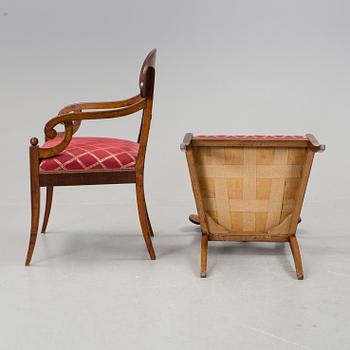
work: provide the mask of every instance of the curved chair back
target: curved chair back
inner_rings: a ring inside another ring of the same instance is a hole
[[[146,99],[146,103],[143,110],[141,124],[138,137],[138,142],[140,145],[139,152],[136,165],[137,170],[143,170],[150,126],[152,117],[153,100],[155,77],[155,66],[156,54],[157,50],[153,49],[149,53],[145,59],[141,68],[139,79],[140,96]]]
[[[140,96],[147,98],[152,98],[153,96],[154,87],[155,65],[156,55],[157,51],[158,50],[154,49],[153,50],[149,52],[142,65],[139,77]]]

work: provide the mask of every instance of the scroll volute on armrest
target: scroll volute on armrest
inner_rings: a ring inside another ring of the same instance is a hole
[[[92,102],[72,104],[61,109],[58,115],[47,122],[44,128],[46,139],[52,139],[60,135],[62,139],[60,143],[50,148],[39,148],[39,158],[47,158],[56,155],[64,150],[68,145],[73,135],[78,130],[82,120],[105,119],[121,117],[134,113],[144,108],[145,104],[145,99],[138,95],[128,99],[119,101],[103,102]],[[55,127],[59,124],[63,124],[65,128],[65,132],[56,132]],[[94,110],[94,111],[82,112],[82,110],[88,110],[90,109]],[[104,111],[95,111],[97,109],[104,109]]]
[[[45,134],[50,140],[58,135],[54,128],[59,124],[63,124],[66,126],[67,122],[71,123],[78,122],[82,120],[87,120],[108,119],[121,117],[129,115],[135,113],[139,111],[145,107],[145,99],[140,97],[137,102],[127,106],[114,109],[109,109],[101,111],[95,111],[72,112],[58,115],[47,122],[45,126]],[[80,104],[78,108],[87,109],[88,103]],[[90,106],[93,104],[89,104],[89,108],[93,109],[97,109],[95,102],[93,107]]]
[[[59,116],[65,114],[72,112],[81,112],[82,109],[81,108],[80,104],[71,104],[73,105],[69,105],[61,109],[58,114]],[[74,120],[73,123],[73,135],[77,132],[80,127],[81,123],[81,120]],[[65,132],[57,132],[56,136],[64,136]],[[46,134],[46,139],[48,138]]]
[[[46,138],[50,138],[51,139],[57,136],[58,135],[62,136],[60,142],[54,146],[49,148],[39,148],[39,158],[47,158],[52,157],[58,154],[64,150],[69,144],[72,137],[74,133],[74,126],[72,121],[64,121],[63,123],[65,128],[64,132],[57,133],[54,129],[50,129],[52,138],[48,136],[48,133],[45,126],[45,134]]]

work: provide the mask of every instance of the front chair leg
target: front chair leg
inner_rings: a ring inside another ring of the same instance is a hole
[[[40,202],[40,188],[38,183],[37,185],[33,186],[32,185],[31,196],[32,218],[32,220],[30,230],[30,235],[28,248],[26,262],[26,266],[29,266],[32,259],[32,257],[35,245],[37,233],[38,233],[39,220]]]
[[[25,264],[27,266],[31,265],[30,264],[34,249],[36,241],[38,229],[39,222],[40,200],[40,190],[39,183],[32,183],[31,190],[31,224],[30,237],[28,249]]]
[[[137,178],[136,183],[136,187],[137,203],[140,223],[144,239],[151,259],[155,261],[156,258],[153,246],[152,244],[150,227],[148,224],[147,215],[147,211],[144,199],[144,197],[143,178]]]
[[[207,263],[208,245],[208,235],[202,233],[201,246],[201,272],[200,276],[201,278],[205,278],[207,275]]]
[[[48,186],[46,189],[46,201],[44,218],[42,226],[41,233],[45,233],[46,231],[47,226],[50,214],[52,202],[53,192],[53,186]]]
[[[301,280],[304,278],[304,274],[303,269],[301,256],[299,247],[297,239],[295,235],[291,235],[289,241],[295,265],[297,277],[297,279]]]
[[[37,236],[39,222],[40,204],[40,195],[39,172],[39,162],[38,143],[38,139],[34,137],[30,140],[31,146],[29,149],[30,173],[31,199],[31,226],[29,244],[25,264],[26,266],[30,265],[31,260],[35,245]]]

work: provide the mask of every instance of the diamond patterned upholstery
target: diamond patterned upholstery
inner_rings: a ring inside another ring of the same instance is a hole
[[[215,138],[222,139],[220,138],[227,139],[265,139],[269,140],[274,139],[288,140],[299,139],[307,139],[307,137],[306,136],[292,135],[199,135],[194,137],[194,138],[217,139]]]
[[[118,169],[131,168],[135,166],[139,148],[139,144],[135,142],[127,140],[112,138],[88,137],[73,137],[70,143],[66,149],[56,156],[42,160],[40,164],[40,172],[47,172],[70,171],[85,171],[106,169],[111,170]],[[57,138],[44,143],[43,148],[48,148],[52,147],[61,141],[61,138]]]

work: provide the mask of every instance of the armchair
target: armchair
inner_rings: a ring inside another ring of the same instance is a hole
[[[252,135],[194,136],[188,132],[181,145],[181,150],[185,151],[198,215],[191,214],[189,218],[192,223],[200,225],[201,231],[201,277],[207,277],[207,267],[208,241],[269,242],[288,242],[290,246],[294,260],[297,279],[303,279],[304,275],[299,247],[296,235],[305,193],[315,153],[326,149],[311,133],[304,136],[284,136]]]
[[[143,63],[139,77],[139,94],[128,99],[117,101],[77,103],[62,108],[56,116],[47,122],[44,129],[45,135],[45,142],[42,146],[38,146],[39,142],[36,137],[31,138],[29,151],[31,198],[31,222],[30,237],[25,265],[30,265],[36,241],[39,222],[40,202],[40,187],[46,187],[46,201],[44,218],[41,232],[45,234],[50,214],[54,187],[59,186],[135,183],[139,218],[144,239],[151,259],[156,258],[151,238],[153,232],[147,209],[144,192],[144,165],[152,114],[155,74],[156,49],[153,49],[147,56]],[[116,118],[127,116],[142,110],[142,117],[137,142],[112,138],[74,137],[83,120],[92,120]],[[56,132],[55,127],[62,123],[64,127],[64,132]]]

